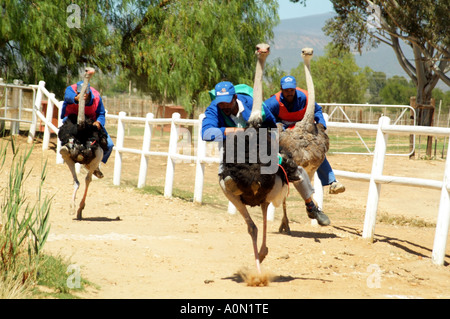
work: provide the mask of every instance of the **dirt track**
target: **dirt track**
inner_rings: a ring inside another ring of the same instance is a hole
[[[268,287],[248,287],[237,273],[254,268],[250,238],[241,215],[228,215],[224,201],[212,202],[199,206],[178,198],[168,200],[159,195],[144,194],[131,185],[136,185],[139,156],[124,156],[123,183],[129,186],[113,186],[114,151],[108,165],[102,167],[106,178],[92,181],[83,221],[73,220],[74,216],[69,214],[72,183],[70,172],[65,165],[55,165],[55,150],[42,151],[38,143],[31,158],[34,167],[31,180],[38,178],[42,159],[49,159],[48,177],[45,183],[45,194],[56,194],[52,205],[51,232],[46,247],[47,253],[58,254],[70,258],[71,262],[81,267],[81,275],[101,288],[90,287],[80,296],[87,298],[361,298],[450,298],[450,248],[448,244],[444,267],[432,265],[430,258],[434,239],[435,227],[416,227],[377,223],[375,241],[372,245],[361,238],[368,187],[368,183],[341,178],[348,190],[336,196],[325,193],[324,209],[333,223],[328,227],[312,226],[296,194],[291,190],[288,206],[292,232],[291,236],[278,233],[281,211],[277,210],[275,221],[269,222],[268,231],[269,254],[262,264],[264,270],[274,276]],[[433,190],[383,185],[378,214],[388,213],[392,216],[403,216],[435,223],[438,209],[439,192]],[[388,157],[385,164],[385,174],[442,179],[444,161],[425,161]],[[336,169],[370,173],[372,161],[369,156],[328,156],[332,166]],[[176,166],[177,181],[174,186],[193,191],[193,176],[195,168],[193,164],[180,164]],[[205,183],[205,196],[223,198],[217,183],[217,166],[208,165]],[[165,160],[156,158],[150,165],[148,184],[164,181]],[[261,225],[259,209],[255,208],[252,214],[257,225]],[[84,180],[78,198],[80,200],[84,184]]]

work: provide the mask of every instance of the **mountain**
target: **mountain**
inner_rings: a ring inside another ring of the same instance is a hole
[[[274,28],[274,39],[272,45],[271,55],[267,58],[269,63],[278,58],[280,58],[282,70],[288,72],[293,68],[297,67],[302,60],[300,53],[303,47],[313,47],[315,57],[324,55],[324,49],[327,44],[332,41],[331,37],[326,36],[322,30],[327,20],[333,17],[335,14],[332,12],[324,14],[315,15],[299,18],[281,20],[280,24]],[[385,44],[380,44],[378,48],[373,48],[367,51],[363,51],[361,55],[355,52],[355,59],[357,64],[362,68],[369,66],[372,70],[384,72],[388,78],[397,75],[403,76],[408,79],[409,78],[399,64],[392,48]]]

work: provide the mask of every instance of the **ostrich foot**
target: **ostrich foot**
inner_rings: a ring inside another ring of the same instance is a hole
[[[291,235],[290,227],[289,226],[288,222],[286,222],[283,220],[280,225],[279,229],[279,233],[283,233],[283,232],[289,235]]]
[[[267,255],[268,253],[268,247],[264,246],[265,247],[261,247],[261,248],[258,255],[259,257],[259,261],[261,264]]]
[[[332,183],[331,184],[329,188],[329,193],[332,194],[337,194],[345,192],[345,186],[341,183],[337,181],[336,181]]]
[[[82,220],[82,212],[85,207],[85,203],[81,203],[80,206],[77,211],[77,220]]]
[[[93,175],[97,177],[99,179],[103,178],[104,176],[104,174],[100,171],[99,167],[93,171]]]

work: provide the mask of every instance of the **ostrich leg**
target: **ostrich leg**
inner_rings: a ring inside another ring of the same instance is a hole
[[[268,248],[266,245],[266,241],[267,235],[266,237],[267,231],[267,210],[269,205],[270,204],[266,202],[262,204],[261,203],[261,207],[263,215],[263,237],[261,247],[258,255],[260,263],[264,260],[268,253]]]
[[[92,171],[89,171],[85,179],[85,189],[82,200],[80,202],[79,207],[77,213],[77,219],[80,220],[82,219],[82,212],[85,207],[85,201],[86,199],[89,186],[90,183],[92,179]]]
[[[260,275],[261,273],[260,260],[258,251],[257,246],[257,240],[258,230],[249,213],[247,209],[245,204],[243,204],[239,197],[228,191],[225,184],[225,182],[222,178],[219,183],[225,195],[233,204],[240,213],[244,219],[246,223],[248,228],[248,232],[251,236],[256,265],[257,270]]]
[[[286,198],[283,202],[283,214],[282,221],[280,225],[279,230],[280,233],[285,232],[289,235],[291,234],[291,233],[289,225],[289,221],[287,215],[286,202]]]
[[[71,206],[72,210],[72,214],[76,213],[75,212],[76,203],[75,203],[77,191],[78,191],[80,184],[78,180],[78,179],[75,168],[75,163],[70,157],[67,152],[62,152],[61,154],[63,158],[67,165],[68,166],[73,178],[73,182],[74,190],[72,196],[72,202]]]
[[[80,220],[82,219],[82,212],[85,207],[85,203],[90,183],[92,180],[92,176],[95,169],[99,164],[103,156],[103,150],[100,148],[98,148],[95,153],[95,157],[90,163],[86,165],[88,172],[85,179],[85,189],[82,200],[80,202],[79,207],[77,213],[77,219]]]

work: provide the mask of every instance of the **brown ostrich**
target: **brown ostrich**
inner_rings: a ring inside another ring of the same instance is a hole
[[[312,181],[315,172],[322,163],[329,148],[329,139],[322,124],[316,124],[314,119],[315,101],[315,94],[313,82],[310,70],[310,61],[313,55],[313,48],[303,48],[301,54],[304,61],[306,79],[308,94],[308,101],[305,113],[304,118],[296,123],[294,128],[280,132],[280,138],[279,142],[281,147],[285,148],[291,152],[294,160],[298,165],[303,167]],[[286,212],[285,205],[283,205],[283,218],[280,227],[280,233],[282,230],[289,232],[289,224]]]
[[[243,217],[247,225],[252,241],[257,270],[261,274],[260,264],[264,259],[269,251],[266,245],[267,211],[270,202],[279,207],[285,198],[288,192],[287,178],[295,180],[295,174],[298,166],[286,154],[282,155],[282,168],[275,165],[275,173],[264,173],[263,168],[269,164],[263,164],[259,155],[256,162],[248,159],[254,154],[259,154],[260,138],[268,128],[260,127],[263,121],[262,110],[263,97],[262,92],[262,84],[263,68],[270,49],[268,44],[258,44],[256,52],[258,59],[254,81],[252,110],[248,122],[248,126],[243,132],[227,135],[227,143],[224,143],[223,172],[219,174],[220,178],[219,183],[225,195],[234,205]],[[262,242],[259,253],[257,247],[257,238],[258,230],[247,209],[246,205],[255,206],[260,206],[263,214],[263,235]],[[227,152],[235,152],[238,139],[245,140],[247,136],[250,141],[257,141],[256,145],[247,142],[245,146],[246,155],[244,163],[227,162]],[[235,141],[229,145],[234,147],[227,151],[229,138]],[[267,145],[272,142],[268,133]]]

